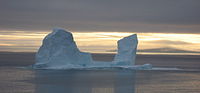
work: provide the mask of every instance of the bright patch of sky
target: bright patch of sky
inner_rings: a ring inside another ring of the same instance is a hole
[[[138,50],[138,54],[200,54],[200,34],[190,34],[170,33],[138,33],[137,32],[139,41]],[[97,53],[116,53],[117,47],[117,40],[129,35],[134,34],[135,33],[129,32],[73,32],[74,38],[80,50],[88,52]],[[41,32],[23,31],[1,31],[0,37],[0,51],[21,52],[36,52],[41,44],[42,43],[42,39],[50,32],[44,32],[46,31]]]

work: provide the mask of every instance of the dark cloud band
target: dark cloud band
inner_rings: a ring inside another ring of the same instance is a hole
[[[125,31],[132,32],[162,32],[185,33],[200,33],[200,11],[199,13],[200,5],[200,0],[19,0],[0,0],[0,10],[1,14],[0,19],[0,30],[4,29],[33,30],[48,30],[55,26],[60,27],[67,28],[74,31]]]

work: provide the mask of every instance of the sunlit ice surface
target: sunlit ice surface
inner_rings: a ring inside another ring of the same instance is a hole
[[[82,51],[94,53],[116,53],[117,47],[117,41],[122,38],[133,34],[138,34],[139,43],[138,48],[138,54],[166,54],[193,55],[200,55],[200,34],[172,33],[144,33],[124,32],[72,32],[75,40],[80,50]],[[40,32],[32,31],[0,31],[0,51],[19,52],[36,52],[41,44],[43,39],[47,34],[51,32],[52,31],[44,31]]]

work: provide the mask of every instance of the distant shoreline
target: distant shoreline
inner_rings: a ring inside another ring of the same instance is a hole
[[[169,52],[169,54],[165,53],[155,54],[157,53],[141,53],[136,55],[148,55],[161,56],[161,55],[166,56],[200,56],[200,55],[192,55],[194,54],[190,55],[188,54],[174,53],[170,54]],[[34,54],[37,52],[16,52],[4,51],[0,51],[0,54],[8,54],[12,53],[17,54],[21,54],[25,53],[30,54]],[[90,54],[104,55],[114,55],[117,53],[92,53]]]

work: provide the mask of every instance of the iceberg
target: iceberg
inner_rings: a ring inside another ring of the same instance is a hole
[[[135,65],[135,61],[137,48],[138,40],[137,41],[137,36],[138,35],[134,34],[127,37],[123,37],[125,38],[121,39],[117,42],[118,44],[118,53],[115,55],[114,60],[113,62],[117,65],[126,65],[130,66],[131,65]]]
[[[86,66],[90,64],[92,60],[91,54],[83,52],[82,52],[78,49],[76,44],[73,38],[73,35],[69,32],[68,32],[63,29],[54,28],[52,33],[48,34],[44,39],[42,45],[39,49],[37,53],[36,54],[36,64],[34,64],[34,68],[54,68],[67,67],[71,67],[75,66],[79,67]]]
[[[54,28],[53,31],[44,38],[41,46],[36,54],[36,62],[32,67],[36,69],[72,69],[76,68],[80,69],[85,68],[129,68],[133,69],[148,68],[148,69],[152,67],[151,65],[146,65],[140,66],[135,65],[136,52],[138,43],[137,36],[138,35],[134,34],[119,40],[117,43],[118,43],[118,52],[115,56],[113,61],[111,62],[98,62],[93,60],[91,54],[89,53],[83,52],[79,50],[77,46],[75,41],[74,41],[72,33],[61,28]]]

